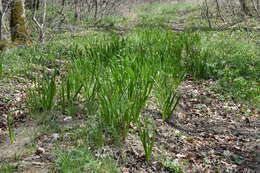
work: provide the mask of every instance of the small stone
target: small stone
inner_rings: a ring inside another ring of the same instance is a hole
[[[31,162],[32,164],[37,166],[41,166],[45,163],[39,162]]]
[[[187,137],[183,135],[179,138],[182,140],[185,140]]]
[[[59,134],[58,133],[54,133],[52,136],[52,137],[54,140],[58,140],[59,136]]]
[[[68,116],[64,118],[64,121],[68,121],[72,120],[72,117],[70,116]]]
[[[180,131],[179,130],[175,130],[175,134],[180,134]]]
[[[44,153],[45,153],[45,149],[41,147],[38,147],[35,153],[35,154],[40,155]]]
[[[42,141],[48,141],[48,137],[49,136],[45,135],[42,137]]]

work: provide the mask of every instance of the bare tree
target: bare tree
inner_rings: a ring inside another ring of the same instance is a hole
[[[208,0],[204,0],[203,2],[202,9],[203,14],[204,12],[203,16],[205,16],[207,20],[208,24],[208,26],[211,30],[212,26],[210,18],[210,15],[208,3]]]
[[[37,4],[35,1],[34,3],[33,18],[32,19],[36,25],[39,31],[39,41],[44,42],[45,40],[45,33],[44,28],[45,24],[46,14],[47,0],[43,0],[43,7],[42,18],[41,16],[42,20],[40,23],[39,20],[36,19],[37,11]],[[38,0],[33,0],[36,1]]]
[[[223,22],[225,22],[225,20],[221,13],[220,5],[218,0],[215,0],[216,4],[217,12],[218,16],[220,17]]]
[[[10,6],[11,2],[11,0],[8,0],[6,5],[4,7],[2,1],[3,0],[0,0],[0,40],[2,40],[2,27],[5,26],[4,23],[4,17],[7,11]]]
[[[202,0],[202,4],[201,13],[203,17],[207,22],[209,27],[215,27],[213,26],[224,28],[230,27],[234,27],[235,26],[239,28],[239,25],[244,22],[247,22],[249,18],[251,18],[260,19],[260,12],[257,4],[260,0]]]

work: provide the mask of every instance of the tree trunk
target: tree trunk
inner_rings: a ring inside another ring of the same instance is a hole
[[[65,0],[62,0],[62,7],[64,7],[66,2]]]
[[[80,16],[79,8],[79,4],[78,6],[79,1],[78,0],[74,0],[75,10],[75,14],[74,15],[76,24],[79,20],[79,14]]]
[[[42,15],[42,19],[41,23],[40,21],[36,19],[37,7],[36,5],[34,8],[33,13],[33,17],[32,19],[36,25],[39,31],[39,41],[44,42],[45,40],[45,32],[44,28],[46,16],[47,0],[41,0],[43,1],[42,3],[43,5],[42,10],[43,10]],[[33,0],[36,1],[38,0]]]
[[[208,1],[206,0],[204,0],[205,9],[206,11],[205,10],[205,15],[207,19],[208,23],[208,26],[211,30],[212,28],[212,26],[210,18],[210,14],[208,5]]]
[[[246,0],[239,0],[240,5],[242,10],[246,15],[250,15],[249,10],[246,3]]]
[[[2,26],[3,18],[2,20],[3,16],[3,11],[2,0],[0,0],[0,40],[2,40]]]
[[[94,19],[96,22],[97,18],[98,8],[98,4],[97,0],[95,0],[93,1],[95,10],[94,13]]]
[[[26,24],[26,19],[24,5],[24,0],[13,0],[13,1],[11,5],[11,17],[10,21],[11,35],[11,40],[17,44],[29,44],[31,43],[31,39],[28,33],[27,27]]]
[[[216,4],[217,11],[218,17],[220,17],[223,22],[225,22],[225,20],[221,13],[221,12],[218,0],[215,0]]]

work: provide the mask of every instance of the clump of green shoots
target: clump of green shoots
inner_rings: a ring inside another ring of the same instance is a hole
[[[61,76],[51,75],[46,75],[36,81],[36,87],[31,89],[29,93],[29,103],[31,107],[37,110],[48,111],[52,110],[56,103],[60,105],[56,107],[63,111],[63,113],[75,114],[79,109],[83,112],[90,118],[90,116],[96,120],[98,125],[96,127],[101,129],[94,133],[98,137],[111,137],[114,142],[125,138],[129,131],[131,126],[140,122],[140,114],[150,96],[152,89],[154,89],[159,106],[163,113],[162,119],[168,120],[171,116],[178,103],[179,98],[176,91],[186,71],[190,73],[196,73],[195,76],[202,74],[204,70],[197,70],[198,63],[192,61],[197,61],[196,57],[201,57],[196,45],[199,39],[195,35],[182,33],[176,34],[171,31],[160,28],[145,28],[139,27],[128,33],[123,36],[108,34],[95,34],[91,37],[84,39],[79,43],[73,43],[66,54],[69,61],[64,75],[62,70]],[[144,129],[142,133],[144,137],[146,133]]]
[[[85,58],[83,58],[76,61],[75,64],[75,69],[78,69],[77,72],[81,77],[80,76],[80,80],[82,83],[82,91],[81,93],[84,98],[85,104],[85,108],[88,115],[94,115],[97,113],[98,109],[98,102],[97,97],[98,89],[98,84],[97,79],[102,73],[101,71],[102,67],[99,60],[94,58],[92,59],[89,57]]]
[[[124,59],[113,63],[109,70],[106,74],[108,74],[107,76],[103,76],[103,78],[99,79],[99,89],[98,98],[100,102],[100,115],[102,122],[116,133],[124,138],[127,134],[131,125],[139,121],[139,117],[140,113],[144,106],[151,92],[153,85],[151,78],[153,75],[153,68],[149,68],[149,65],[143,63],[143,68],[140,68],[140,61],[131,61],[130,59],[124,58]]]
[[[183,35],[182,36],[182,37],[186,53],[185,64],[185,66],[187,70],[194,78],[199,79],[205,79],[207,76],[208,68],[207,59],[209,55],[208,56],[208,52],[203,52],[200,45],[201,45],[201,39],[199,35],[200,34],[193,34],[187,33]]]
[[[34,110],[39,111],[50,111],[53,107],[55,104],[55,99],[57,87],[56,80],[56,74],[53,75],[49,76],[45,75],[47,76],[44,77],[35,81],[35,88],[29,90],[28,93],[28,103],[30,107]]]
[[[19,165],[5,164],[1,166],[0,167],[0,172],[3,173],[10,173],[15,172],[15,171]]]
[[[129,101],[127,98],[127,94],[125,85],[122,75],[119,80],[119,76],[118,77],[117,79],[110,77],[98,81],[100,90],[98,94],[98,98],[100,105],[100,115],[101,121],[112,133],[112,137],[124,136],[127,134],[131,120],[131,116],[130,112]],[[115,71],[117,75],[121,75],[120,73]],[[114,69],[117,70],[119,69]]]
[[[152,154],[153,150],[154,142],[155,129],[153,125],[151,125],[151,124],[146,118],[144,122],[144,127],[139,127],[139,136],[143,146],[145,154],[146,161],[149,163],[150,162],[152,158]]]
[[[60,92],[60,100],[62,111],[65,112],[66,110],[66,108],[73,108],[75,102],[79,94],[83,87],[82,80],[81,81],[81,76],[80,74],[75,72],[70,72],[72,73],[69,73],[66,79],[61,83]]]
[[[14,118],[10,112],[7,116],[7,123],[8,127],[7,125],[8,129],[9,139],[11,144],[13,144],[15,140],[15,136],[14,125]]]
[[[177,77],[167,73],[166,73],[162,71],[161,72],[160,71],[156,80],[155,94],[160,108],[162,111],[162,119],[167,121],[168,120],[170,119],[177,105],[179,100],[179,96],[177,94],[177,90],[176,90],[179,85],[181,81],[181,78],[175,78]]]

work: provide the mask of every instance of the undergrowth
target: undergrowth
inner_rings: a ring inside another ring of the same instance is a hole
[[[173,23],[177,20],[178,20],[178,14],[179,16],[188,12],[192,11],[197,8],[197,7],[198,6],[191,2],[170,3],[168,2],[153,2],[148,4],[146,3],[141,4],[137,6],[134,10],[135,15],[134,16],[140,23],[140,25],[147,26],[167,26]]]
[[[6,164],[0,167],[0,172],[3,173],[11,173],[15,171],[17,169],[18,165]]]
[[[102,159],[97,159],[93,156],[92,152],[85,148],[79,147],[80,148],[69,149],[71,150],[64,151],[57,153],[56,158],[55,172],[56,171],[64,173],[79,173],[83,172],[96,173],[119,173],[119,171],[116,166],[116,163],[112,160],[108,158]]]
[[[231,96],[233,100],[238,101],[244,103],[251,104],[259,108],[260,94],[259,84],[260,82],[260,52],[257,43],[254,42],[255,34],[253,33],[250,34],[239,31],[228,31],[226,32],[206,32],[201,34],[203,39],[202,42],[202,46],[204,50],[211,50],[210,55],[208,61],[211,68],[210,75],[212,79],[217,80],[217,85],[213,88],[217,91],[222,93],[222,94]]]
[[[154,95],[162,114],[162,119],[167,121],[173,113],[178,103],[179,97],[177,93],[177,88],[188,74],[195,80],[213,79],[218,81],[215,89],[232,96],[237,100],[245,100],[250,103],[256,103],[259,99],[259,81],[260,75],[258,71],[259,67],[259,53],[254,45],[243,42],[239,42],[235,39],[223,40],[228,35],[222,35],[218,33],[195,33],[189,32],[177,33],[161,28],[137,27],[130,32],[122,36],[111,33],[91,33],[85,37],[76,37],[73,41],[65,40],[57,40],[44,45],[37,45],[24,49],[19,49],[1,54],[11,59],[5,62],[4,66],[14,67],[12,73],[18,73],[28,77],[28,81],[34,85],[27,90],[28,104],[31,111],[38,112],[45,112],[41,116],[53,116],[50,112],[54,110],[63,114],[73,116],[80,114],[85,115],[86,119],[95,119],[95,128],[88,129],[89,135],[95,138],[98,146],[108,143],[120,144],[125,138],[133,126],[137,126],[142,122],[141,113],[150,97]],[[142,129],[139,134],[145,146],[147,160],[151,159],[149,155],[153,145],[149,143],[146,129]],[[22,61],[21,66],[12,64],[16,60]],[[56,119],[56,116],[42,119]]]
[[[213,89],[225,95],[231,96],[234,100],[251,104],[259,108],[260,98],[259,80],[260,76],[260,53],[256,43],[246,41],[247,34],[236,32],[187,32],[174,33],[161,25],[172,21],[174,16],[181,11],[192,10],[191,6],[182,4],[180,9],[175,4],[158,6],[154,3],[148,7],[140,7],[144,12],[137,15],[141,19],[142,27],[135,27],[130,31],[121,35],[109,32],[90,32],[83,36],[75,36],[67,34],[57,36],[51,41],[45,44],[38,44],[25,48],[18,48],[12,51],[4,52],[0,55],[0,78],[5,74],[9,76],[22,75],[31,84],[27,91],[27,104],[30,112],[39,112],[41,116],[51,117],[42,119],[54,120],[58,115],[75,116],[79,115],[84,116],[86,128],[79,129],[75,134],[74,139],[83,138],[85,146],[58,152],[55,163],[55,170],[59,172],[118,172],[114,161],[96,158],[87,147],[98,148],[107,144],[113,144],[122,145],[129,132],[135,132],[132,127],[137,127],[138,134],[143,145],[146,160],[151,163],[154,140],[155,129],[150,129],[142,116],[142,112],[146,106],[148,99],[154,97],[161,112],[162,119],[166,121],[170,119],[179,101],[178,88],[186,78],[201,81],[211,79],[217,81]],[[163,165],[171,171],[182,172],[182,166],[172,161],[166,161]],[[147,15],[148,11],[155,10],[159,12],[157,19]],[[51,111],[56,111],[55,117]],[[109,22],[113,22],[112,18]]]

